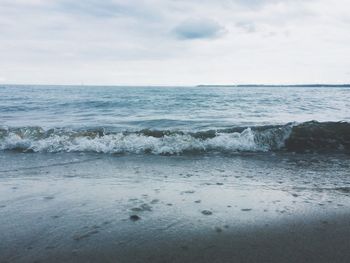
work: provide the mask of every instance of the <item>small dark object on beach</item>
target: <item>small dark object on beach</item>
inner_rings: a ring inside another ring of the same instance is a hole
[[[152,207],[149,205],[145,203],[143,204],[139,207],[137,207],[131,208],[132,211],[137,212],[148,211],[152,211]]]
[[[244,212],[250,211],[253,209],[247,208],[244,209],[241,209],[241,211],[246,211]]]
[[[193,190],[189,190],[181,192],[181,194],[192,194],[196,192]]]
[[[212,215],[212,212],[208,210],[203,210],[201,213],[204,215]]]
[[[151,204],[155,204],[159,202],[159,199],[153,199],[151,202]]]
[[[215,227],[215,231],[218,233],[221,233],[222,231],[223,230],[219,227]]]
[[[131,215],[130,218],[130,220],[135,221],[137,221],[141,219],[138,215]]]
[[[99,233],[99,231],[97,230],[92,230],[83,234],[77,234],[73,236],[73,239],[77,241],[79,241],[83,239],[88,238],[92,235]]]
[[[350,187],[339,187],[335,188],[335,190],[345,193],[350,193]]]

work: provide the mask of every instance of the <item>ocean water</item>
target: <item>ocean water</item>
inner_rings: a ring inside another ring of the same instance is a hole
[[[1,85],[0,90],[0,150],[20,152],[87,152],[111,154],[140,154],[173,155],[210,153],[223,154],[233,154],[257,152],[280,152],[323,153],[335,152],[350,153],[350,89],[345,87],[118,87],[78,86],[57,86]]]
[[[339,87],[328,88],[292,87],[95,87],[69,86],[0,86],[0,262],[162,262],[168,258],[181,262],[215,262],[220,258],[241,261],[252,251],[260,257],[282,251],[276,262],[284,262],[286,258],[285,248],[297,243],[299,247],[292,247],[288,256],[293,262],[301,262],[305,256],[294,251],[308,251],[316,256],[314,262],[343,257],[350,250],[346,239],[349,233],[350,197],[350,89]],[[332,240],[338,251],[328,244],[318,246],[324,240]],[[259,239],[259,232],[268,234]],[[316,249],[308,248],[309,244],[314,244]],[[320,233],[314,239],[312,233]],[[345,220],[333,221],[339,217]],[[311,230],[305,231],[307,224]]]

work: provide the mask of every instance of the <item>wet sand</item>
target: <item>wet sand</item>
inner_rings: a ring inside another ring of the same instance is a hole
[[[350,159],[346,156],[283,155],[211,156],[189,156],[173,157],[151,156],[124,156],[89,154],[33,154],[1,153],[0,184],[0,262],[349,262],[350,258]]]

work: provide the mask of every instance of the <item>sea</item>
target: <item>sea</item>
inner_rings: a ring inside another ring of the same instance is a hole
[[[316,154],[333,153],[349,154],[350,150],[350,91],[349,87],[271,86],[232,87],[212,86],[180,87],[162,87],[146,86],[142,87],[120,86],[58,86],[36,85],[0,85],[0,151],[20,153],[63,153],[67,152],[94,153],[113,155],[162,155],[166,156],[181,155],[233,155],[260,153],[312,153]]]
[[[259,255],[276,255],[276,262],[284,262],[286,258],[299,263],[305,256],[294,251],[305,251],[305,245],[314,244],[308,251],[307,258],[315,262],[336,258],[343,260],[349,249],[347,238],[350,206],[350,89],[346,87],[279,86],[231,86],[163,87],[0,85],[0,262],[164,262],[169,259],[178,262],[217,262],[218,258],[245,260],[247,247]],[[337,250],[330,249],[329,242],[321,243],[326,239],[337,245]],[[292,247],[288,255],[285,247]]]

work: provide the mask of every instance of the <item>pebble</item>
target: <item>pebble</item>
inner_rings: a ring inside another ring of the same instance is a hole
[[[208,210],[203,210],[201,213],[204,215],[212,215],[212,212]]]
[[[131,215],[130,218],[130,220],[135,221],[137,221],[141,219],[138,215]]]

